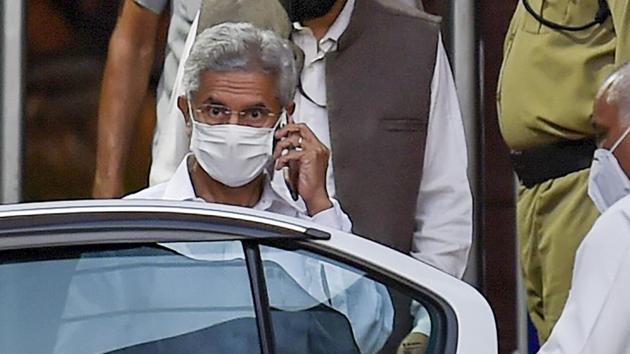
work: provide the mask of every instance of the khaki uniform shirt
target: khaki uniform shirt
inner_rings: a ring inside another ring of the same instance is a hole
[[[557,31],[542,25],[527,12],[519,0],[509,28],[504,47],[504,59],[499,80],[497,99],[500,126],[504,139],[512,149],[524,149],[565,139],[579,139],[595,135],[595,130],[591,122],[594,98],[599,87],[610,72],[630,59],[630,0],[607,0],[612,14],[604,23],[579,32]],[[529,0],[533,8],[546,19],[566,26],[578,26],[591,22],[598,10],[598,0]]]

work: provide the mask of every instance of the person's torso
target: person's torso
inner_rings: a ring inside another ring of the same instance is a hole
[[[519,2],[505,40],[503,61],[497,93],[499,119],[503,136],[509,146],[514,149],[522,149],[566,139],[579,139],[593,136],[595,132],[591,122],[594,98],[601,83],[613,68],[616,40],[611,18],[604,23],[579,32],[571,32],[554,30],[539,23]],[[563,25],[574,26],[582,25],[592,21],[598,9],[598,0],[569,1],[529,0],[534,10],[546,19]]]
[[[305,52],[305,65],[302,75],[302,87],[311,100],[297,93],[295,121],[307,123],[325,145],[331,148],[331,164],[327,177],[328,187],[348,213],[353,222],[355,232],[405,252],[409,252],[415,223],[414,216],[422,169],[430,103],[430,89],[437,49],[439,26],[433,21],[384,6],[380,0],[364,0],[356,2],[348,26],[332,50],[326,51],[326,45],[306,36],[299,36],[295,39]],[[409,42],[422,45],[409,46]]]

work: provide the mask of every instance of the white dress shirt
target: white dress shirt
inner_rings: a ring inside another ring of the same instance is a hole
[[[578,248],[575,259],[571,289],[565,307],[548,340],[540,350],[538,354],[581,354],[600,353],[613,354],[630,353],[630,279],[630,195],[616,203],[599,218]]]
[[[467,176],[467,150],[462,119],[454,83],[448,60],[440,38],[437,49],[434,73],[431,85],[431,102],[423,169],[416,210],[416,230],[414,234],[411,255],[452,275],[460,278],[464,273],[472,240],[472,197]],[[341,13],[323,38],[318,42],[309,29],[295,22],[292,41],[304,51],[305,61],[301,76],[303,91],[318,104],[313,103],[298,92],[295,97],[296,109],[293,117],[296,122],[305,122],[325,146],[331,148],[328,114],[327,110],[319,106],[326,106],[326,73],[324,56],[337,50],[337,42],[348,26],[356,0],[348,0]],[[335,195],[334,172],[331,159],[327,173],[327,187],[331,196]],[[272,183],[280,185],[282,181],[277,172]]]

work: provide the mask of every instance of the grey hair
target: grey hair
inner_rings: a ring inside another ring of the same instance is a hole
[[[620,119],[630,122],[630,62],[628,62],[611,73],[602,86],[598,94],[599,98],[606,92],[606,96],[605,98],[607,103],[616,106]]]
[[[258,28],[248,23],[223,23],[207,29],[197,36],[184,68],[183,87],[188,97],[199,89],[201,75],[206,71],[223,72],[250,71],[261,70],[275,76],[276,80],[278,99],[285,108],[293,99],[297,86],[298,74],[293,51],[289,42],[271,31]]]

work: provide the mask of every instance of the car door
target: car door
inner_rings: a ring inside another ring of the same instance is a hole
[[[157,202],[117,202],[47,203],[0,208],[0,347],[3,353],[394,353],[414,327],[425,335],[417,345],[427,345],[427,353],[496,353],[494,323],[485,302],[466,285],[410,258],[358,237],[320,228],[307,222],[238,208]],[[458,295],[466,305],[477,309],[460,308]],[[477,333],[467,324],[475,322]]]

